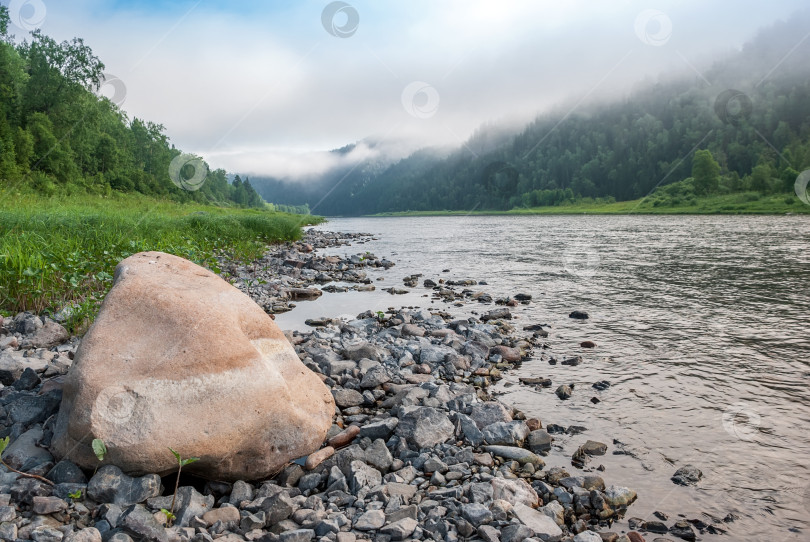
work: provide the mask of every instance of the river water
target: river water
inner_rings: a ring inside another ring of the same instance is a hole
[[[708,521],[733,513],[740,518],[725,525],[729,536],[706,535],[703,540],[810,540],[810,260],[810,220],[804,217],[588,216],[480,217],[439,217],[334,219],[319,228],[341,231],[374,233],[377,241],[331,250],[345,255],[369,251],[397,262],[396,268],[371,275],[385,278],[374,293],[331,293],[276,318],[283,329],[305,329],[304,318],[347,315],[405,305],[441,308],[458,315],[494,307],[472,304],[460,309],[431,301],[421,284],[405,296],[390,296],[379,288],[402,285],[402,277],[419,272],[426,278],[471,278],[489,283],[479,288],[497,297],[523,292],[533,295],[533,303],[513,309],[518,324],[549,323],[548,350],[540,351],[495,388],[501,399],[548,424],[585,426],[587,431],[576,436],[557,435],[547,464],[578,472],[569,462],[576,448],[590,438],[608,444],[608,455],[595,458],[586,468],[604,465],[605,482],[632,487],[640,496],[627,515],[652,519],[653,510],[670,515],[670,526],[679,514]],[[691,463],[705,474],[698,486],[684,488],[669,481],[676,469]],[[553,387],[539,391],[517,384],[520,376],[551,377]],[[584,361],[577,367],[548,364],[549,355],[560,359],[580,354]],[[563,383],[575,384],[573,397],[563,403],[552,392]],[[588,311],[590,319],[581,321],[567,318],[572,309]],[[590,386],[603,379],[612,385],[599,393]],[[578,345],[586,339],[598,344],[587,351]]]

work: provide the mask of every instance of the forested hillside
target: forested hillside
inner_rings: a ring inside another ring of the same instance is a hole
[[[137,118],[130,119],[118,105],[96,93],[105,80],[104,64],[80,38],[59,43],[37,30],[21,41],[9,35],[8,9],[0,5],[0,189],[18,192],[34,191],[43,195],[66,194],[108,194],[112,191],[133,192],[184,202],[191,201],[264,208],[265,203],[247,179],[237,177],[231,184],[224,170],[211,171],[201,177],[209,169],[200,159],[182,161],[174,183],[170,177],[170,163],[182,153],[170,144],[162,125]],[[196,175],[193,190],[182,189],[182,184]]]
[[[294,183],[279,179],[255,179],[256,187],[265,198],[292,203],[308,203],[319,214],[350,215],[397,211],[497,209],[554,205],[584,200],[619,201],[643,198],[661,186],[655,197],[664,204],[668,198],[692,198],[715,194],[749,191],[764,194],[792,193],[797,174],[810,165],[810,40],[804,41],[810,17],[807,13],[762,31],[736,55],[719,62],[699,77],[649,86],[620,101],[592,104],[572,110],[566,104],[535,119],[520,132],[504,139],[500,133],[494,134],[501,142],[492,149],[492,134],[484,127],[456,151],[440,156],[426,149],[392,165],[368,162],[352,170],[334,171],[313,184]]]

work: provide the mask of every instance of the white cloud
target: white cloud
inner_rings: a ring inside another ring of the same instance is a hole
[[[316,177],[338,167],[353,166],[367,159],[373,159],[381,156],[380,150],[371,148],[362,142],[346,154],[321,151],[297,151],[293,149],[281,149],[243,148],[231,151],[215,151],[203,156],[207,161],[230,171],[238,171],[246,175],[271,176],[279,178],[305,180]]]
[[[320,14],[328,0],[303,2],[277,8],[276,3],[242,1],[237,5],[204,2],[189,12],[176,7],[171,12],[140,9],[111,11],[99,0],[51,1],[43,30],[61,40],[81,35],[127,87],[125,107],[129,114],[164,124],[173,142],[182,149],[205,155],[212,165],[236,172],[294,175],[310,174],[332,166],[335,156],[320,152],[371,136],[412,147],[461,143],[483,122],[502,119],[528,119],[553,104],[619,95],[643,79],[679,72],[695,74],[684,59],[699,69],[717,52],[736,48],[759,27],[803,7],[803,0],[702,2],[695,0],[599,2],[590,1],[484,0],[352,2],[361,16],[358,32],[346,40],[330,36],[321,25]],[[634,33],[634,16],[647,7],[667,12],[673,24],[672,38],[662,48],[643,44]],[[424,81],[435,87],[441,99],[436,114],[426,119],[413,118],[401,107],[401,92],[411,81]],[[182,3],[186,10],[196,3]]]

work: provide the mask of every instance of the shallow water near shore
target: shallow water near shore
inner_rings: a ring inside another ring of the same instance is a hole
[[[305,318],[355,316],[360,312],[406,306],[440,307],[458,316],[495,307],[473,303],[457,308],[423,296],[431,291],[420,285],[424,278],[469,278],[488,282],[479,288],[496,298],[523,292],[533,295],[533,303],[515,308],[516,326],[534,323],[550,324],[547,351],[535,350],[535,356],[493,389],[503,400],[544,422],[587,427],[580,436],[557,435],[546,464],[564,466],[573,474],[582,473],[569,464],[574,450],[588,439],[608,443],[608,454],[594,459],[586,468],[605,465],[605,482],[631,487],[640,494],[627,516],[651,519],[653,511],[699,519],[704,512],[721,519],[731,512],[740,518],[728,524],[728,536],[703,536],[703,540],[755,539],[804,540],[810,533],[810,342],[807,331],[810,320],[810,242],[807,235],[810,219],[803,217],[536,216],[532,217],[444,217],[333,219],[318,229],[374,233],[376,241],[328,250],[339,255],[370,252],[397,262],[391,270],[369,272],[378,291],[324,294],[317,302],[300,302],[292,312],[275,316],[282,329],[306,329]],[[690,463],[705,474],[697,487],[678,487],[669,480],[675,470]],[[380,288],[403,287],[402,278],[419,272],[424,275],[408,295],[392,296]],[[553,387],[539,391],[517,384],[519,376],[551,377]],[[559,384],[575,384],[573,398],[562,403],[552,392]],[[584,361],[578,366],[549,365],[548,357],[563,358],[580,354]],[[567,318],[572,309],[588,311],[590,319],[582,321]],[[599,393],[591,384],[607,379],[612,387]],[[578,344],[587,339],[598,345],[591,351]]]

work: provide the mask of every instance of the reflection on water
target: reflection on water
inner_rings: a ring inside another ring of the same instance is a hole
[[[742,517],[728,526],[734,538],[778,536],[777,540],[798,540],[810,533],[810,340],[807,331],[810,320],[810,244],[806,235],[810,221],[802,217],[633,217],[568,216],[564,217],[461,217],[334,219],[322,229],[372,232],[380,239],[362,246],[333,249],[341,254],[369,250],[398,262],[381,284],[401,286],[403,276],[422,272],[426,277],[471,278],[487,281],[492,296],[531,293],[535,301],[516,310],[520,323],[550,323],[552,327],[545,358],[539,353],[506,381],[516,384],[518,376],[544,376],[553,379],[554,387],[539,392],[520,386],[498,386],[506,401],[547,423],[586,426],[586,434],[558,437],[548,463],[569,468],[572,451],[589,438],[610,444],[608,455],[595,459],[589,467],[605,466],[605,482],[627,485],[639,491],[640,499],[630,513],[643,518],[655,510],[697,518],[704,512],[721,518],[732,512]],[[386,294],[335,294],[278,318],[281,326],[298,327],[306,316],[334,316],[403,305],[431,305],[421,286],[401,300]],[[698,487],[678,487],[669,480],[676,468],[692,463],[705,474]],[[584,363],[576,367],[547,364],[547,356],[583,355]],[[575,384],[574,397],[562,404],[552,392],[562,383]],[[580,322],[566,317],[573,309],[586,310],[591,318]],[[600,380],[609,380],[611,388],[600,392],[590,386]],[[587,339],[599,345],[593,350],[582,350],[578,344]]]

